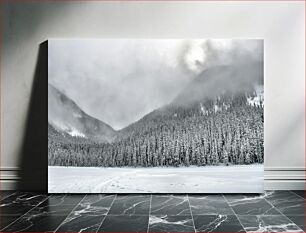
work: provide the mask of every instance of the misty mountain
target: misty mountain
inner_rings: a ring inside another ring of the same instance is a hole
[[[257,63],[256,70],[260,70],[257,72],[249,72],[247,64],[243,67],[233,66],[218,66],[205,70],[189,83],[177,96],[171,103],[158,109],[157,109],[146,115],[138,121],[119,131],[124,138],[127,135],[133,135],[141,129],[147,132],[154,130],[148,126],[156,124],[153,122],[164,121],[185,121],[190,117],[198,117],[203,118],[203,116],[214,115],[218,112],[240,108],[259,107],[263,107],[264,102],[262,78],[263,80],[261,63]]]
[[[72,136],[66,132],[61,130],[56,129],[56,128],[49,123],[48,124],[48,137],[49,143],[54,144],[52,143],[59,144],[95,144],[95,142],[83,137]]]
[[[204,101],[208,99],[214,99],[219,96],[230,94],[248,93],[252,93],[256,86],[263,86],[263,62],[254,62],[250,64],[243,64],[226,66],[226,65],[212,67],[212,68],[205,70],[201,73],[184,88],[180,94],[172,101],[172,105],[182,106],[183,105],[187,106],[195,103],[200,101]]]
[[[48,83],[48,121],[51,127],[49,127],[49,134],[53,134],[53,138],[57,138],[61,137],[64,142],[68,140],[69,142],[70,137],[77,138],[84,138],[82,139],[98,142],[110,142],[114,140],[115,136],[115,131],[112,127],[105,123],[97,119],[90,116],[83,111],[81,109],[75,102],[55,88],[55,87]]]
[[[263,109],[263,91],[260,81],[262,73],[255,73],[247,72],[247,67],[239,68],[222,66],[217,68],[212,68],[201,73],[187,85],[171,103],[153,111],[134,123],[119,131],[112,131],[113,141],[104,142],[96,144],[88,143],[65,143],[52,147],[49,151],[49,165],[72,166],[93,166],[116,167],[126,166],[141,167],[172,166],[176,167],[195,165],[195,166],[263,163],[264,157],[263,124],[264,120]],[[70,119],[61,118],[62,122],[71,122],[71,117],[81,113],[75,111],[75,105],[70,99],[68,106],[64,105],[64,116],[68,115]],[[73,127],[83,134],[83,130]],[[66,111],[71,112],[70,116]],[[75,135],[67,131],[71,135]]]

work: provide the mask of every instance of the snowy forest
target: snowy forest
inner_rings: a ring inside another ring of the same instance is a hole
[[[262,100],[253,103],[250,99],[256,98],[256,91],[220,95],[214,98],[195,102],[189,105],[179,105],[172,103],[156,110],[146,115],[138,121],[116,132],[114,139],[110,142],[95,142],[83,137],[74,137],[64,132],[59,131],[49,124],[48,151],[49,166],[75,166],[98,167],[170,167],[191,166],[224,165],[264,163],[264,139],[263,135],[264,117],[264,104]]]

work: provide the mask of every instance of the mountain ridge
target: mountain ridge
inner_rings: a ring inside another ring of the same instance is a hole
[[[115,130],[109,125],[93,117],[86,113],[72,100],[56,88],[51,84],[48,84],[48,123],[52,125],[56,129],[60,131],[64,132],[72,136],[85,138],[90,139],[97,142],[110,142],[114,140],[115,136]]]

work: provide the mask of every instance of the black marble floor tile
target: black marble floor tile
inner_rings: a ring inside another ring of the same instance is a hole
[[[187,195],[153,195],[152,198],[150,211],[151,215],[168,215],[172,216],[177,215],[182,215],[187,216],[191,215],[190,209],[189,202]]]
[[[17,220],[20,216],[14,215],[7,216],[1,215],[0,220],[0,231],[6,227],[10,224]]]
[[[10,196],[16,192],[14,191],[0,191],[0,200],[2,200]]]
[[[195,232],[193,221],[191,216],[182,216],[178,215],[174,216],[169,216],[165,215],[161,216],[150,215],[149,222],[149,231],[147,232],[160,232],[164,233],[169,232]]]
[[[5,228],[4,227],[3,232],[51,232],[55,231],[58,226],[63,222],[66,217],[67,216],[39,215],[24,215],[19,219],[15,222],[9,225]]]
[[[101,226],[98,231],[99,232],[134,232],[132,233],[140,232],[142,233],[147,232],[149,216],[145,216],[141,215],[142,216],[136,215],[121,215],[117,216],[111,215],[113,216],[107,215],[109,216],[106,216]]]
[[[75,213],[93,215],[106,215],[109,211],[112,204],[116,196],[117,195],[97,195],[93,194],[91,195],[87,195],[77,206],[74,210]]]
[[[54,194],[49,197],[49,201],[50,205],[54,205],[52,206],[59,205],[75,205],[79,204],[82,200],[83,199],[84,199],[86,195],[84,194],[71,194],[67,195],[63,194]]]
[[[48,215],[52,215],[57,216],[55,215],[64,216],[68,216],[71,212],[77,205],[82,199],[85,195],[80,195],[78,198],[74,195],[73,199],[69,199],[66,195],[59,195],[55,196],[51,196],[46,200],[33,209],[28,213],[31,215],[36,215],[41,214]]]
[[[237,215],[277,215],[281,214],[279,212],[276,208],[266,201],[262,195],[224,195],[229,204]]]
[[[76,206],[70,205],[52,206],[44,203],[36,207],[29,212],[28,213],[28,214],[35,215],[41,215],[64,216],[68,216],[75,207]]]
[[[289,191],[278,191],[276,192],[267,192],[265,196],[265,199],[269,202],[281,212],[286,215],[304,215],[305,213],[305,200],[301,197],[296,195]]]
[[[10,225],[6,228],[4,230],[9,232],[14,231],[25,231],[29,232],[42,231],[53,231],[60,225],[76,206],[84,197],[86,195],[54,195],[43,201],[35,207],[29,206],[32,208],[16,222]],[[24,202],[14,204],[14,208],[18,208],[21,206],[24,210]],[[9,208],[11,215],[12,210]],[[33,199],[37,198],[34,195]],[[34,202],[35,204],[38,202]],[[4,212],[7,213],[8,211]]]
[[[26,192],[12,193],[1,201],[0,209],[1,213],[0,222],[4,232],[54,232],[134,232],[150,232],[194,232],[196,227],[197,232],[242,232],[246,231],[257,232],[301,232],[304,227],[304,205],[305,199],[300,195],[304,195],[303,191],[278,191],[274,192],[267,192],[263,195],[209,195],[117,195],[69,195],[53,195],[49,196],[42,194]]]
[[[245,232],[244,228],[243,228],[238,219],[235,215],[195,215],[193,216],[196,232]]]
[[[293,191],[290,192],[293,192],[299,196],[305,199],[306,195],[305,197],[305,191],[303,190],[297,190]]]
[[[249,215],[247,216],[238,216],[239,219],[241,223],[247,232],[259,232],[263,233],[268,232],[302,232],[302,231],[296,224],[292,223],[289,219],[282,215],[270,215],[272,216],[264,215],[251,216]]]
[[[0,207],[2,216],[3,215],[16,215],[20,216],[24,214],[48,198],[48,196],[44,194],[33,193],[27,192],[17,192],[1,201]]]
[[[111,215],[131,215],[135,214],[140,215],[149,215],[150,201],[150,195],[117,195],[110,209],[108,214]]]
[[[101,225],[102,222],[105,217],[105,215],[98,215],[78,214],[73,213],[68,216],[56,231],[57,232],[97,232],[97,231]]]
[[[305,231],[305,224],[306,220],[305,216],[301,215],[289,215],[285,216],[287,217],[300,228]]]
[[[190,205],[191,209],[193,215],[216,215],[220,214],[225,215],[234,215],[234,213],[231,208],[222,195],[188,195]]]

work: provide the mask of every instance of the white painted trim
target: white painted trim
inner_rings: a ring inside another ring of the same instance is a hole
[[[16,175],[1,175],[0,178],[1,182],[3,180],[20,180],[21,178]]]
[[[304,167],[265,167],[264,170],[267,171],[306,171],[306,168]]]
[[[2,167],[1,169],[0,167],[0,172],[11,171],[20,171],[21,169],[17,167]]]
[[[305,180],[305,175],[303,174],[293,175],[289,174],[285,174],[271,175],[266,175],[265,173],[264,178],[266,180]]]
[[[0,180],[1,185],[0,183],[1,190],[16,190],[17,188],[17,181],[15,180],[16,181],[10,180]]]

